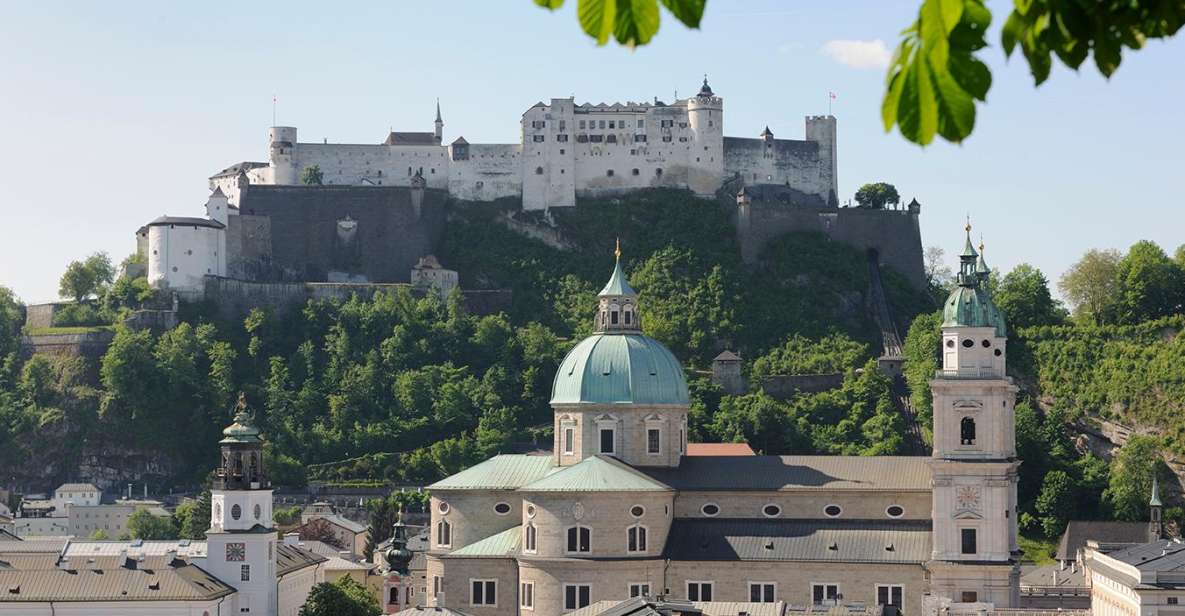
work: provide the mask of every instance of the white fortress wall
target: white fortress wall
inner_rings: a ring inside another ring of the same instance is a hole
[[[465,158],[458,158],[461,151],[454,146],[450,147],[450,155],[448,189],[450,195],[458,199],[476,201],[491,201],[498,198],[509,197],[519,197],[522,193],[522,147],[518,144],[464,144]]]
[[[550,105],[538,104],[525,111],[522,120],[523,176],[523,210],[537,210],[552,207],[570,207],[575,205],[574,140],[574,103],[572,98],[552,99]]]
[[[607,110],[593,108],[577,112],[576,157],[576,193],[580,196],[595,196],[645,188],[664,186],[685,187],[687,180],[687,162],[691,147],[685,109],[680,107],[626,106],[620,110],[611,107]]]
[[[448,163],[447,148],[438,145],[410,146],[398,146],[358,144],[333,144],[299,143],[294,149],[293,162],[298,180],[304,169],[316,165],[323,172],[323,184],[408,186],[415,173],[421,170],[429,188],[448,189]]]
[[[831,186],[830,175],[824,172],[818,144],[810,141],[726,137],[724,141],[725,173],[728,177],[740,175],[745,184],[787,184],[807,194],[818,195],[826,202]]]
[[[203,287],[203,277],[209,274],[225,275],[225,230],[207,226],[178,224],[174,225],[153,224],[148,227],[148,283],[155,288],[165,288],[184,291],[200,291]]]

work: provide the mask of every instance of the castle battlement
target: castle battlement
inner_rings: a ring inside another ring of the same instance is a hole
[[[806,116],[803,140],[773,139],[772,133],[751,137],[724,137],[724,99],[709,87],[706,78],[697,94],[668,103],[656,99],[652,102],[576,103],[571,96],[534,104],[522,114],[520,143],[472,144],[460,137],[447,146],[442,138],[443,124],[438,107],[433,132],[391,132],[374,144],[309,143],[297,141],[297,127],[272,127],[269,131],[267,163],[243,162],[210,177],[210,189],[220,189],[235,206],[245,185],[297,185],[305,168],[319,167],[324,185],[411,186],[412,177],[423,176],[428,188],[446,190],[454,198],[473,201],[520,198],[524,209],[533,210],[574,206],[577,197],[597,197],[656,187],[686,189],[703,196],[713,195],[727,179],[738,178],[746,185],[780,185],[834,203],[837,188],[835,116]]]

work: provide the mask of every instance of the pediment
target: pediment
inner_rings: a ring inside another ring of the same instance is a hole
[[[958,511],[953,515],[954,519],[965,520],[982,520],[983,516],[975,511],[967,510],[961,510],[963,511]]]
[[[953,408],[961,410],[978,410],[982,409],[984,405],[981,401],[964,399],[954,401]]]

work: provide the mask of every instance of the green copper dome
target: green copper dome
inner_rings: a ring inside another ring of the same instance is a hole
[[[219,443],[261,443],[260,431],[253,423],[254,417],[247,409],[245,395],[241,392],[236,407],[234,422],[223,430],[224,438]]]
[[[641,334],[598,333],[586,338],[570,351],[560,364],[553,385],[551,404],[624,404],[689,405],[688,389],[682,367],[672,353],[660,342]]]
[[[981,286],[986,282],[990,271],[981,254],[976,252],[970,240],[970,224],[966,226],[967,237],[964,250],[960,257],[960,271],[956,278],[958,284],[948,297],[944,305],[942,327],[994,327],[997,335],[1002,338],[1007,336],[1007,328],[1002,315],[992,301],[989,292]]]

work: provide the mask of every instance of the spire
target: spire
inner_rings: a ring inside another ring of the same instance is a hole
[[[442,121],[440,109],[439,98],[436,98],[436,112],[435,123],[443,123]]]
[[[1160,497],[1160,492],[1158,482],[1158,478],[1154,473],[1151,492],[1151,496],[1149,504],[1152,507],[1163,507]]]
[[[976,264],[976,272],[985,278],[990,274],[990,270],[986,264],[984,257],[984,243],[981,235],[979,247],[978,245],[979,252]]]
[[[610,279],[598,295],[598,311],[594,329],[598,332],[627,333],[638,333],[640,329],[640,315],[637,309],[637,293],[629,284],[622,268],[620,259],[621,253],[619,238],[615,246],[615,265]]]
[[[976,252],[971,239],[970,238],[970,233],[972,228],[968,215],[965,227],[966,238],[965,236],[965,246],[960,256],[963,257],[974,257],[978,256]]]
[[[611,296],[627,296],[636,297],[637,293],[629,285],[620,263],[621,249],[619,238],[616,243],[614,254],[615,256],[615,266],[610,279],[598,295],[602,297]]]
[[[710,86],[709,86],[706,73],[705,72],[702,86],[697,96],[704,97],[710,97],[714,95],[714,94]]]

